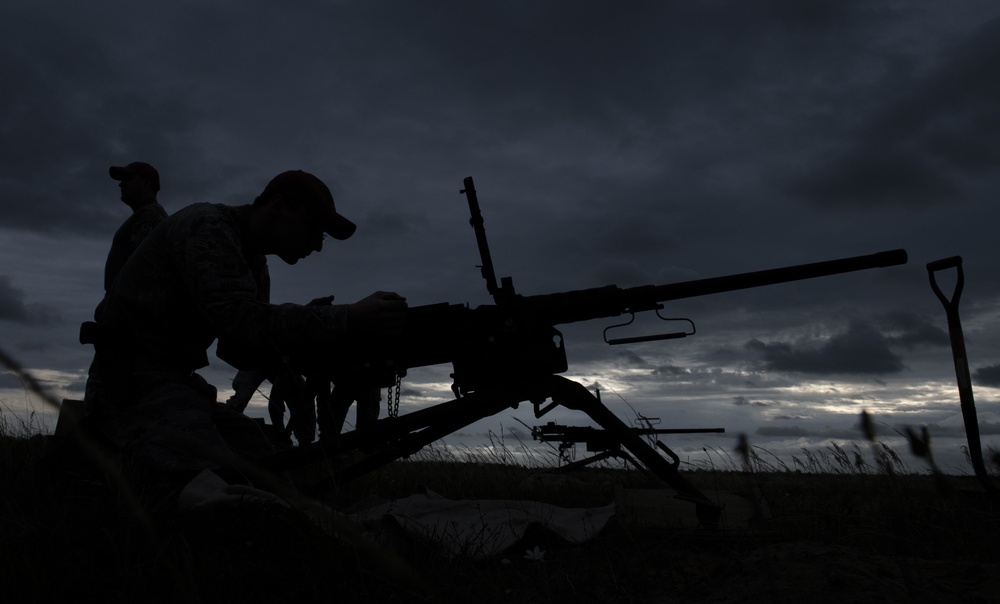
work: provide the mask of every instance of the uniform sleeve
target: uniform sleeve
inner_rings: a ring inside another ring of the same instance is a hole
[[[299,345],[334,345],[346,329],[346,308],[342,306],[306,306],[291,304],[273,305],[267,302],[267,293],[260,290],[268,285],[258,282],[244,254],[238,231],[225,221],[209,219],[195,226],[191,236],[183,238],[184,277],[187,281],[186,288],[192,294],[201,319],[219,339],[221,347],[233,352],[243,348],[258,352],[283,354]]]

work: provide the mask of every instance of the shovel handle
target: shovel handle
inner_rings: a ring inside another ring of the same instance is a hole
[[[968,453],[977,477],[989,493],[997,493],[998,489],[990,480],[983,460],[978,421],[978,416],[976,412],[965,344],[958,311],[958,304],[964,282],[961,256],[954,256],[927,263],[932,290],[945,306],[959,392],[961,409],[968,442]],[[935,272],[950,268],[957,268],[957,276],[954,292],[950,301],[941,290],[935,280]]]
[[[950,257],[930,262],[927,265],[931,286],[935,294],[949,312],[953,312],[957,308],[961,295],[964,283],[964,272],[962,266],[962,259],[960,255]],[[951,300],[946,296],[939,286],[935,277],[935,273],[950,268],[957,268],[957,278]]]

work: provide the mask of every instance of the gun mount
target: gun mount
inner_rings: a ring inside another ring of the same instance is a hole
[[[678,473],[679,460],[668,452],[666,459],[581,385],[559,375],[568,369],[564,340],[556,325],[661,310],[668,301],[902,264],[907,261],[906,251],[899,249],[860,256],[670,284],[622,288],[612,285],[581,290],[526,296],[516,293],[510,276],[497,281],[473,179],[468,176],[461,191],[467,198],[481,259],[481,272],[494,303],[471,308],[464,304],[441,303],[408,308],[399,340],[388,343],[348,337],[338,350],[300,350],[291,355],[289,364],[306,375],[318,375],[335,383],[349,382],[392,387],[409,369],[451,363],[455,399],[407,414],[383,418],[362,433],[355,431],[276,455],[268,464],[277,470],[361,448],[372,452],[330,477],[332,483],[349,480],[417,450],[474,422],[526,402],[532,403],[536,417],[541,417],[556,406],[584,412],[643,465],[675,489],[679,498],[694,502],[702,525],[715,526],[720,509]],[[627,342],[667,339],[694,334],[693,322],[690,330],[617,340]]]
[[[588,426],[569,426],[549,422],[545,425],[532,427],[532,439],[544,442],[556,442],[561,465],[558,471],[569,471],[613,457],[621,459],[641,470],[646,469],[630,455],[622,449],[622,445],[618,437],[607,430]],[[633,433],[641,436],[652,437],[656,435],[675,434],[724,433],[724,428],[685,428],[665,429],[648,427],[644,428],[628,428]],[[578,443],[584,443],[587,452],[596,454],[578,461],[571,461],[569,454]],[[652,443],[671,458],[675,463],[679,463],[679,457],[663,443],[657,439]]]

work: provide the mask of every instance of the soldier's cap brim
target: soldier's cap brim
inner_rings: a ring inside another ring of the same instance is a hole
[[[264,189],[263,195],[274,194],[281,194],[301,204],[319,223],[327,234],[339,240],[345,240],[352,236],[357,228],[354,223],[338,213],[330,190],[319,178],[301,170],[289,170],[281,173],[274,177]]]
[[[111,166],[109,169],[109,174],[111,178],[117,181],[123,181],[134,175],[138,175],[144,178],[153,186],[154,190],[159,191],[160,187],[160,183],[158,171],[151,165],[144,162],[133,162],[125,166]]]

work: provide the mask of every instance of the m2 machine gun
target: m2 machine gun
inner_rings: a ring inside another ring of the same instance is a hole
[[[677,497],[694,503],[702,525],[716,526],[721,510],[678,472],[679,459],[660,443],[669,460],[626,425],[582,385],[559,375],[568,369],[563,338],[556,325],[661,310],[667,301],[906,263],[908,257],[902,248],[868,255],[671,284],[620,288],[614,285],[533,296],[516,294],[510,276],[497,281],[473,179],[468,177],[461,191],[467,198],[482,264],[481,272],[494,303],[471,308],[464,304],[442,303],[408,308],[400,338],[392,343],[357,341],[347,343],[340,353],[327,350],[301,350],[290,362],[307,375],[318,374],[336,384],[347,381],[383,387],[396,385],[409,368],[452,363],[455,399],[410,413],[383,418],[368,427],[276,455],[269,465],[275,469],[284,469],[340,453],[364,450],[359,460],[333,473],[328,480],[333,483],[348,481],[392,461],[408,455],[472,423],[529,401],[538,419],[558,405],[585,413],[623,446],[632,456],[676,491]],[[614,340],[605,340],[612,344],[675,338],[693,334],[693,330]]]

